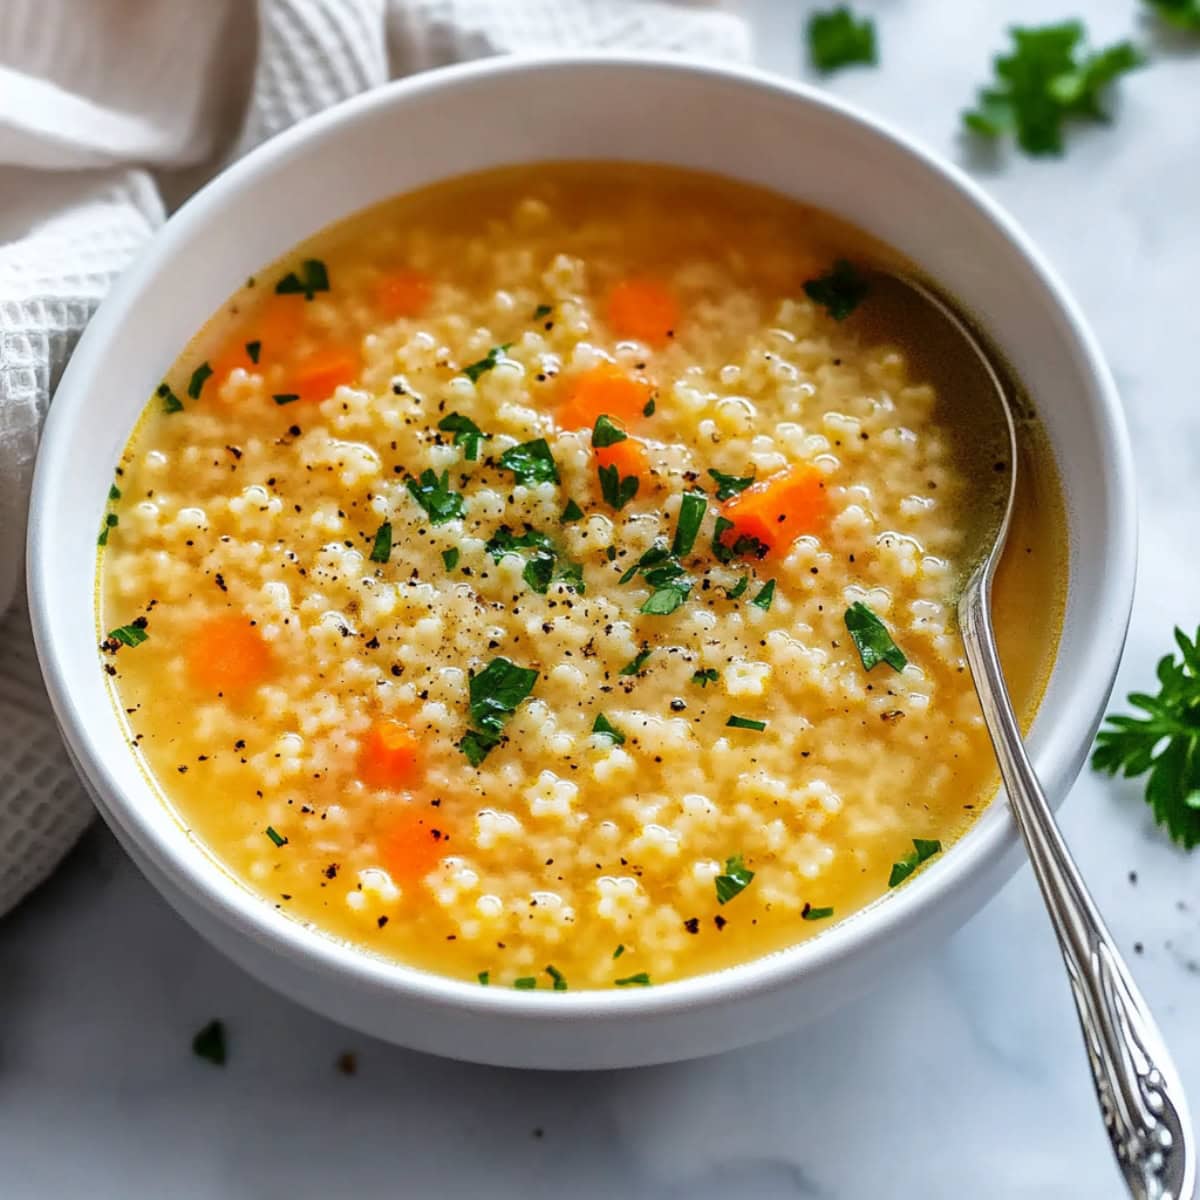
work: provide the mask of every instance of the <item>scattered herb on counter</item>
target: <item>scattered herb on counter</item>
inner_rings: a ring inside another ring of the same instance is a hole
[[[621,477],[617,465],[598,466],[598,477],[603,498],[613,509],[619,511],[636,496],[640,485],[639,479],[634,475]]]
[[[195,368],[190,378],[187,390],[187,395],[193,399],[199,399],[204,385],[208,378],[212,376],[213,370],[209,363],[205,361]]]
[[[737,715],[731,715],[726,722],[727,727],[749,730],[757,732],[761,732],[765,730],[767,724],[765,721],[748,718]]]
[[[604,714],[598,714],[595,719],[592,728],[593,733],[607,736],[615,746],[626,743],[626,737],[623,732],[611,723]]]
[[[592,444],[594,449],[604,448],[627,440],[628,434],[605,414],[600,414],[594,424],[592,434]]]
[[[1175,842],[1189,850],[1200,843],[1200,629],[1192,640],[1178,628],[1173,632],[1180,656],[1166,655],[1157,663],[1158,694],[1130,693],[1126,700],[1145,716],[1108,715],[1106,727],[1100,730],[1091,762],[1096,771],[1132,778],[1149,773],[1144,794],[1157,824],[1164,827]]]
[[[255,340],[246,343],[244,348],[252,364],[259,364],[261,349],[261,341]]]
[[[572,523],[581,519],[584,515],[582,508],[578,505],[574,499],[569,499],[560,517],[560,523],[565,524]]]
[[[802,919],[808,921],[816,921],[826,919],[833,916],[834,912],[834,907],[815,907],[806,902],[802,910],[801,915]]]
[[[517,482],[529,486],[549,482],[559,484],[559,474],[550,447],[543,437],[510,448],[503,453],[498,461],[499,466],[513,473]]]
[[[755,873],[746,867],[741,854],[728,857],[725,862],[724,873],[715,877],[715,890],[718,903],[723,905],[741,893],[754,879]]]
[[[716,498],[720,501],[727,500],[738,494],[755,482],[755,476],[735,476],[709,468],[708,473],[717,484]]]
[[[742,575],[737,584],[732,588],[727,590],[726,594],[728,599],[739,599],[746,591],[749,584],[749,575]]]
[[[532,315],[532,319],[536,321],[544,318],[550,315],[552,311],[552,306],[544,303],[538,305],[535,309]]]
[[[828,273],[803,283],[804,291],[809,298],[826,309],[833,320],[842,321],[852,314],[868,294],[869,285],[854,265],[847,260],[839,258]]]
[[[282,836],[275,830],[273,826],[268,826],[265,830],[266,835],[278,849],[288,843],[288,839]]]
[[[922,864],[942,850],[940,840],[914,839],[913,845],[915,849],[893,864],[888,883],[888,888],[894,888],[906,879]]]
[[[477,461],[481,442],[490,435],[485,434],[471,419],[454,411],[442,418],[437,425],[438,431],[454,433],[453,444],[463,448],[465,461]]]
[[[623,676],[635,676],[641,673],[647,661],[654,651],[643,642],[642,650],[628,663],[620,669],[619,674]]]
[[[305,259],[301,264],[298,272],[289,272],[278,281],[275,288],[276,294],[303,294],[307,301],[311,301],[316,293],[330,290],[328,275],[325,263],[318,259]]]
[[[283,393],[281,394],[273,394],[273,401],[278,406],[284,406],[295,402],[299,400],[299,395],[295,393]]]
[[[167,414],[173,414],[184,410],[184,405],[168,384],[164,380],[156,390],[156,395],[163,400],[163,412]]]
[[[133,623],[115,628],[109,631],[108,638],[128,647],[135,647],[143,643],[149,638],[144,625],[144,618],[142,624]]]
[[[1158,17],[1168,24],[1185,31],[1200,32],[1200,0],[1146,0]]]
[[[492,348],[485,357],[464,367],[461,373],[467,376],[473,383],[478,382],[482,375],[494,369],[503,358],[506,351],[511,347],[512,343],[506,343]]]
[[[878,59],[875,24],[871,18],[857,19],[847,5],[842,5],[832,10],[812,13],[806,31],[810,58],[814,66],[826,73],[854,64],[877,65]]]
[[[651,980],[649,974],[643,971],[626,977],[614,980],[614,985],[619,987],[632,986],[651,986]]]
[[[529,696],[539,676],[538,670],[521,667],[502,656],[494,659],[481,671],[472,676],[469,683],[469,714],[471,727],[460,743],[460,748],[473,766],[477,766],[500,741],[504,725],[520,703]]]
[[[719,672],[713,668],[705,668],[695,672],[691,678],[691,682],[698,685],[703,688],[710,682],[716,683],[720,677]]]
[[[776,585],[776,581],[770,578],[754,598],[749,602],[753,605],[765,611],[769,611],[773,601]]]
[[[1038,27],[1014,27],[1009,30],[1013,43],[1012,53],[994,57],[995,84],[978,90],[977,108],[962,113],[965,128],[984,138],[995,139],[1012,132],[1019,146],[1030,155],[1057,155],[1063,152],[1063,126],[1070,117],[1105,122],[1109,118],[1100,98],[1116,77],[1145,65],[1144,55],[1130,42],[1124,41],[1095,52],[1086,51],[1084,26],[1076,20]]]
[[[380,524],[375,534],[372,548],[369,557],[371,561],[382,564],[389,562],[392,545],[392,527],[390,521],[385,521]]]
[[[554,991],[564,991],[568,990],[568,984],[563,974],[552,965],[545,966],[545,973],[551,978]]]
[[[457,566],[460,558],[460,552],[458,548],[452,548],[442,551],[442,558],[446,571],[452,571]]]
[[[536,990],[537,982],[535,977],[521,977],[513,980],[513,988],[520,990]]]
[[[625,947],[624,944],[618,944],[611,957],[615,960],[621,957],[625,951]]]
[[[683,558],[692,551],[707,509],[707,498],[704,493],[697,491],[684,492],[681,499],[677,519],[677,526],[672,545],[672,553],[678,558]]]
[[[196,1033],[192,1041],[193,1054],[218,1066],[225,1065],[227,1057],[227,1048],[224,1024],[219,1020],[213,1020]]]
[[[490,982],[490,972],[487,970],[483,970],[478,973],[477,978],[480,985],[485,986],[489,986]]]
[[[426,468],[417,479],[410,475],[406,480],[406,488],[428,515],[432,525],[440,525],[463,516],[464,502],[463,496],[450,490],[448,469],[439,478],[432,469]]]
[[[844,622],[858,650],[864,669],[870,671],[881,662],[885,662],[895,670],[900,672],[907,664],[907,658],[893,640],[887,628],[877,615],[863,602],[855,602],[845,611]]]

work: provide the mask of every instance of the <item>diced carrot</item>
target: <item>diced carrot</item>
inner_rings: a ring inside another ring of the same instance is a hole
[[[376,285],[374,291],[375,306],[387,318],[413,317],[421,315],[428,305],[432,290],[431,280],[425,274],[416,271],[400,270],[384,276]]]
[[[723,542],[731,546],[739,537],[750,536],[765,545],[769,554],[784,554],[798,536],[820,530],[827,518],[828,503],[824,487],[824,476],[816,467],[796,465],[749,487],[723,503],[721,514],[734,524],[723,535]]]
[[[628,437],[623,440],[601,448],[597,448],[594,452],[598,467],[616,466],[620,477],[634,476],[644,479],[649,473],[649,461],[647,451],[643,442],[636,438]]]
[[[640,419],[653,390],[649,382],[629,376],[613,364],[606,363],[584,373],[571,382],[569,394],[555,415],[561,428],[570,430],[591,428],[599,416],[606,415],[625,425]]]
[[[271,672],[272,663],[270,651],[258,628],[243,614],[229,612],[208,619],[194,631],[187,654],[188,673],[193,684],[202,691],[237,698],[244,695],[267,679]]]
[[[304,300],[302,296],[286,294],[272,294],[252,315],[248,322],[238,328],[212,363],[215,383],[218,388],[233,370],[240,367],[249,373],[285,359],[301,335],[305,320]],[[246,347],[254,343],[257,357],[252,356]]]
[[[398,790],[411,786],[417,780],[420,757],[418,739],[408,726],[394,718],[375,720],[361,745],[358,760],[358,775],[370,788]]]
[[[609,296],[608,313],[609,323],[618,337],[638,339],[652,346],[661,346],[667,343],[677,327],[679,316],[678,306],[673,295],[660,281],[644,278],[634,278],[616,283]]]
[[[431,810],[425,811],[413,808],[405,811],[389,823],[379,839],[382,863],[399,887],[412,886],[418,883],[434,869],[447,852],[445,824],[439,817],[435,823]]]
[[[331,396],[338,386],[351,383],[357,378],[360,367],[358,355],[341,347],[331,347],[316,353],[300,363],[284,385],[284,390],[295,393],[302,401],[319,401]]]

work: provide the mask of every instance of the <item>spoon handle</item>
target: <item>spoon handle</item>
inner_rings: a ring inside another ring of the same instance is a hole
[[[959,620],[967,657],[1013,815],[1026,846],[1064,957],[1105,1126],[1130,1195],[1137,1200],[1192,1200],[1195,1183],[1195,1145],[1191,1122],[1179,1077],[1164,1041],[1074,863],[1024,749],[998,657],[990,615],[990,573],[981,571],[972,578],[959,601]]]

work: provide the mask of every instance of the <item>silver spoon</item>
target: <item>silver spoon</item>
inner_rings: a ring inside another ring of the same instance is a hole
[[[1137,1200],[1192,1200],[1196,1175],[1194,1134],[1180,1079],[1165,1043],[1077,869],[1025,751],[998,656],[991,616],[991,585],[1006,542],[1017,487],[1018,453],[1017,428],[1009,389],[979,337],[933,290],[910,277],[874,272],[869,302],[861,308],[862,321],[895,331],[898,323],[918,336],[905,339],[912,345],[948,345],[946,338],[959,338],[958,354],[942,354],[932,373],[954,358],[957,377],[950,382],[967,429],[998,449],[988,471],[979,473],[995,485],[994,503],[981,505],[973,533],[980,551],[958,601],[958,619],[967,659],[1016,824],[1022,835],[1065,960],[1106,1130],[1130,1195]],[[969,359],[961,353],[963,343],[971,349]]]

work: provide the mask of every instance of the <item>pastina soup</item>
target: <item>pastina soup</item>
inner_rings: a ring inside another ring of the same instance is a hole
[[[960,837],[998,782],[953,614],[995,452],[951,426],[938,395],[945,351],[871,319],[870,268],[890,252],[827,215],[717,177],[597,162],[481,173],[396,199],[331,228],[248,281],[183,353],[150,401],[120,463],[102,523],[98,594],[102,658],[144,768],[181,821],[229,872],[293,918],[375,954],[484,985],[539,989],[647,986],[748,960],[814,935],[897,887]],[[1024,423],[1021,496],[995,595],[995,619],[1015,705],[1029,722],[1056,654],[1067,571],[1063,512],[1054,466],[1034,420]]]

